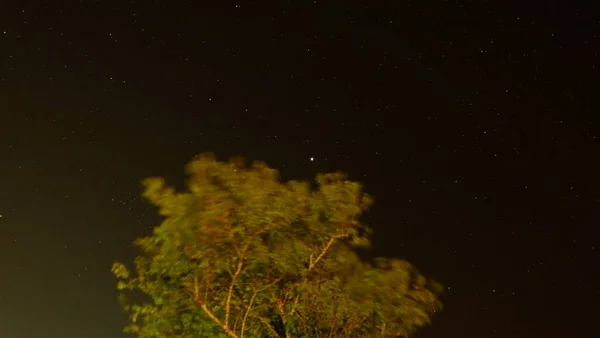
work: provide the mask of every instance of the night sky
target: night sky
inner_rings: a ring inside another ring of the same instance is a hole
[[[444,311],[418,336],[471,338],[594,337],[600,297],[598,224],[600,201],[600,129],[598,83],[600,76],[600,10],[556,2],[466,1],[165,1],[81,1],[46,1],[46,6],[4,1],[0,5],[0,313],[0,338],[120,338],[127,318],[118,305],[115,280],[109,269],[114,260],[130,262],[136,252],[130,243],[161,222],[155,210],[140,198],[142,178],[153,175],[166,176],[172,184],[183,187],[183,166],[197,153],[212,151],[222,160],[235,155],[263,161],[280,170],[283,179],[312,179],[318,172],[344,170],[377,199],[366,221],[375,229],[374,254],[403,257],[446,286]]]

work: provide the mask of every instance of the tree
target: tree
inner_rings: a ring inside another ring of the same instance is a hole
[[[371,230],[359,221],[360,216],[372,203],[372,198],[363,192],[361,184],[347,180],[342,173],[318,174],[314,188],[310,183],[294,181],[280,183],[278,172],[259,161],[247,167],[241,158],[219,163],[212,154],[201,154],[187,165],[188,191],[178,193],[161,178],[149,178],[143,181],[145,188],[143,196],[159,209],[165,221],[154,229],[152,235],[134,241],[141,252],[134,262],[135,274],[120,263],[114,263],[112,270],[117,278],[123,307],[130,314],[131,322],[125,330],[140,337],[233,337],[377,337],[408,336],[417,329],[430,323],[432,315],[442,307],[437,297],[441,289],[438,284],[425,278],[406,261],[380,258],[371,263],[361,261],[354,248],[370,246]]]

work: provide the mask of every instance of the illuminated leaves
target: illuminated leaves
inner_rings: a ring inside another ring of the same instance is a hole
[[[358,220],[372,202],[371,197],[363,193],[360,183],[348,181],[342,173],[318,174],[316,191],[306,182],[279,182],[279,173],[259,161],[248,167],[241,158],[219,163],[212,154],[202,154],[185,166],[189,177],[186,192],[177,192],[160,178],[144,179],[144,197],[154,205],[165,218],[162,224],[154,229],[152,236],[135,240],[141,254],[135,260],[135,275],[131,274],[121,263],[114,263],[113,272],[119,281],[117,287],[120,291],[133,290],[121,303],[131,317],[131,323],[126,330],[142,337],[373,337],[407,334],[430,322],[431,314],[440,308],[436,290],[405,261],[379,259],[374,265],[360,261],[353,248],[370,246],[369,236],[372,231]]]

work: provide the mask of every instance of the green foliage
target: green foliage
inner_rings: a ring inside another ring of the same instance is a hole
[[[257,161],[248,168],[241,158],[219,163],[211,154],[203,154],[194,159],[186,168],[189,175],[186,192],[177,192],[160,178],[149,178],[144,181],[145,190],[143,196],[156,206],[165,219],[161,225],[155,228],[152,235],[135,241],[141,253],[134,261],[135,273],[130,272],[123,264],[115,263],[112,270],[118,280],[117,288],[129,297],[121,296],[123,307],[130,315],[131,323],[125,330],[142,338],[159,337],[374,337],[407,336],[431,321],[432,314],[442,307],[437,297],[441,289],[438,285],[424,278],[407,262],[390,259],[379,259],[373,264],[362,262],[354,251],[355,247],[368,247],[371,230],[359,222],[359,217],[373,202],[358,183],[349,181],[340,173],[318,175],[316,190],[307,182],[280,182],[278,172]],[[136,292],[149,297],[147,301],[133,301]]]

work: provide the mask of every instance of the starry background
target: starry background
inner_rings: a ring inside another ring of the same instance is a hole
[[[214,151],[221,160],[236,154],[280,169],[284,179],[308,179],[322,171],[344,170],[377,199],[367,222],[375,229],[374,253],[403,257],[446,286],[445,309],[419,337],[592,337],[598,304],[600,279],[593,274],[600,264],[597,232],[600,176],[597,82],[600,77],[600,20],[597,9],[574,4],[491,1],[202,1],[47,1],[44,6],[4,0],[0,6],[0,319],[0,336],[8,338],[118,338],[127,318],[116,301],[115,282],[109,270],[113,260],[130,261],[135,253],[130,243],[159,223],[155,210],[139,198],[141,178],[160,174],[181,187],[184,164],[199,152]]]

